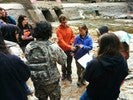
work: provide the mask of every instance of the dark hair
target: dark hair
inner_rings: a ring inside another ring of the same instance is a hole
[[[120,46],[120,40],[119,39],[115,34],[111,33],[107,34],[109,33],[104,33],[106,34],[101,35],[98,41],[99,45],[98,56],[104,55],[108,55],[112,56],[117,55],[119,54]]]
[[[59,17],[59,21],[60,23],[65,20],[67,20],[67,17],[63,14],[62,13]]]
[[[6,16],[2,16],[1,18],[4,22],[9,23],[10,23],[10,19],[8,18],[6,9],[5,9],[1,7],[0,6],[0,11],[4,11],[5,15]]]
[[[121,49],[124,51],[129,51],[129,44],[128,46],[127,42],[121,42]]]
[[[18,27],[21,29],[23,29],[23,27],[22,23],[25,17],[28,17],[25,15],[19,15],[17,22],[18,20]]]
[[[108,33],[109,30],[107,26],[102,26],[99,28],[98,29],[101,35],[107,33]]]
[[[1,52],[5,54],[9,54],[9,52],[4,41],[1,31],[0,32],[0,52]]]
[[[3,24],[0,29],[1,31],[1,33],[4,39],[9,41],[18,42],[16,38],[16,34],[20,34],[20,30],[19,27],[15,26],[17,25],[9,24]]]
[[[52,35],[52,27],[50,23],[46,21],[39,21],[41,22],[37,22],[35,27],[34,30],[33,37],[35,37],[37,39],[48,40]]]
[[[77,28],[80,28],[87,31],[85,32],[88,33],[88,29],[86,25],[84,24],[81,25]]]
[[[5,10],[4,8],[0,7],[0,11]]]

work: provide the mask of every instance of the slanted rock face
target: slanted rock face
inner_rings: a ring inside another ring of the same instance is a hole
[[[6,9],[6,10],[8,14],[9,15],[10,15],[17,21],[18,16],[21,14],[23,14],[29,17],[29,16],[23,5],[18,3],[1,3],[0,6],[1,7],[5,9]]]
[[[127,0],[128,8],[129,12],[133,12],[133,1],[131,0]]]
[[[83,0],[85,1],[92,2],[90,3],[101,2],[123,2],[127,0]],[[74,0],[70,0],[68,1],[72,1]]]
[[[0,2],[4,3],[8,3],[13,2],[19,3],[25,6],[27,10],[28,9],[33,9],[32,5],[31,4],[30,0],[0,0]]]

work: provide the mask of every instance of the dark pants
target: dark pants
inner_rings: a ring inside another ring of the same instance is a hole
[[[85,70],[76,60],[77,72],[78,78],[78,82],[83,83],[84,82],[84,78]]]
[[[71,67],[72,59],[71,52],[70,51],[66,51],[65,53],[67,56],[67,66],[62,66],[62,75],[67,76],[65,75],[70,76],[72,73]]]
[[[35,94],[38,99],[39,97],[39,100],[48,100],[48,98],[49,96],[50,100],[60,100],[61,98],[61,91],[59,83],[59,81],[56,82],[52,84],[46,85],[43,84],[38,81],[39,82],[36,82],[32,81],[34,82],[35,90]]]

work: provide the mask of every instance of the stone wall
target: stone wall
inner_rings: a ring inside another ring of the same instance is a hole
[[[0,3],[7,3],[14,2],[19,3],[26,7],[26,9],[32,9],[32,6],[30,0],[0,0]]]
[[[37,14],[36,10],[33,6],[30,0],[0,0],[0,3],[6,3],[4,4],[8,3],[6,4],[13,3],[18,3],[23,5],[24,6],[24,10],[28,13],[25,15],[29,16],[29,17],[33,22],[34,23],[40,21],[40,16],[42,15],[38,16],[40,14]],[[22,13],[20,14],[24,14],[26,13]],[[14,9],[15,9],[15,8],[14,7]]]
[[[133,0],[127,0],[128,8],[129,12],[133,12]]]

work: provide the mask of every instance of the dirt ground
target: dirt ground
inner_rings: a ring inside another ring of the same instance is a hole
[[[75,64],[75,60],[73,58],[72,67],[72,83],[71,83],[68,81],[67,80],[62,82],[63,81],[60,82],[61,86],[61,90],[62,94],[61,97],[62,95],[61,100],[79,100],[79,98],[83,92],[83,90],[84,92],[87,84],[86,82],[86,85],[79,88],[78,86],[77,88],[77,74],[76,73],[77,69]],[[61,69],[60,65],[58,65],[59,71]]]

